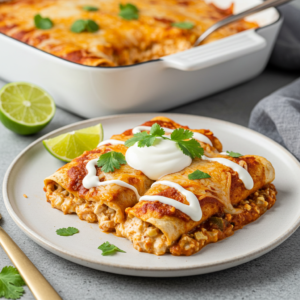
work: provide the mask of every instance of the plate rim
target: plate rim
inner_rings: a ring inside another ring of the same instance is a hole
[[[208,268],[215,270],[208,270],[203,273],[213,272],[236,266],[250,261],[263,255],[277,247],[294,233],[300,225],[300,212],[297,220],[280,236],[275,239],[267,245],[259,248],[247,254],[211,263],[202,263],[201,266],[197,265],[186,267],[143,267],[120,264],[109,261],[100,263],[83,256],[79,256],[51,243],[29,228],[18,216],[12,207],[8,195],[8,184],[10,179],[10,175],[16,164],[26,152],[47,138],[56,134],[60,134],[73,127],[86,125],[103,120],[126,117],[133,118],[139,116],[159,115],[172,118],[181,117],[194,117],[220,124],[232,126],[249,132],[267,141],[284,152],[284,154],[294,161],[296,167],[300,169],[300,163],[289,151],[279,144],[271,139],[251,129],[234,123],[218,119],[208,117],[189,114],[154,112],[142,113],[120,114],[98,117],[72,123],[54,130],[42,136],[30,144],[18,154],[8,167],[3,180],[2,188],[2,192],[5,206],[10,216],[18,227],[30,238],[35,242],[47,250],[63,258],[81,265],[93,268],[90,264],[94,264],[100,267],[118,269],[112,271],[104,270],[112,273],[125,274],[123,270],[134,271],[159,272],[160,271],[171,272],[200,270]],[[161,275],[155,275],[147,273],[146,275],[136,274],[138,275],[125,273],[127,275],[160,277]],[[190,276],[175,273],[173,276]],[[202,274],[201,272],[196,274]],[[74,261],[74,259],[79,261]]]

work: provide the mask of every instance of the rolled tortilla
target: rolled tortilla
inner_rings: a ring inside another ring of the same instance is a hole
[[[185,189],[193,193],[198,199],[202,212],[202,218],[198,221],[194,221],[187,215],[173,206],[156,201],[151,201],[143,200],[131,208],[125,209],[128,216],[126,222],[118,227],[117,233],[129,239],[133,242],[135,248],[139,250],[160,255],[166,253],[169,249],[182,235],[187,233],[211,217],[215,215],[227,213],[236,214],[240,212],[234,208],[243,200],[275,179],[275,172],[270,162],[261,156],[248,155],[237,158],[218,154],[211,154],[211,157],[218,158],[225,158],[238,164],[247,170],[253,179],[253,188],[247,189],[237,173],[230,168],[218,162],[204,160],[195,158],[190,166],[179,172],[162,177],[158,182],[163,181],[168,181],[176,183]],[[185,196],[176,189],[162,184],[156,184],[150,188],[146,195],[153,195],[162,196],[173,199],[189,206],[189,204]],[[211,178],[195,180],[189,180],[187,176],[197,170],[210,174]]]

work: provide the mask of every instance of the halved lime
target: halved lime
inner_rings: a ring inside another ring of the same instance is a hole
[[[96,148],[99,143],[103,140],[103,131],[102,124],[98,124],[98,125],[67,133],[63,134],[51,139],[44,140],[43,143],[46,149],[55,157],[63,161],[68,162],[81,155],[84,151],[88,151]]]
[[[39,87],[30,83],[22,82],[15,82],[5,85],[0,91],[0,119],[4,126],[17,133],[23,135],[28,135],[36,133],[45,127],[52,119],[55,113],[55,104],[52,98],[49,94]]]

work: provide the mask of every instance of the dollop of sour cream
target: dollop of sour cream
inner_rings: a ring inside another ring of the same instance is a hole
[[[175,142],[170,140],[165,140],[161,138],[157,138],[157,142],[153,146],[147,147],[138,147],[137,143],[128,149],[126,153],[126,158],[127,164],[133,168],[141,171],[149,178],[153,180],[157,180],[163,176],[168,174],[177,172],[183,169],[191,164],[192,160],[189,156],[186,155],[180,150]]]

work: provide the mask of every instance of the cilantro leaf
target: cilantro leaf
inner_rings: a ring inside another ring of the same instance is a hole
[[[188,139],[191,139],[193,136],[193,132],[188,130],[182,129],[184,128],[180,128],[175,130],[174,130],[171,135],[171,140],[176,141],[180,141]]]
[[[85,31],[90,32],[95,32],[99,30],[99,25],[95,22],[92,20],[77,20],[72,24],[71,29],[71,31],[75,33],[80,33]]]
[[[109,243],[110,242],[106,242],[104,243],[97,248],[100,250],[102,250],[102,254],[103,256],[112,255],[116,253],[117,252],[119,252],[126,253],[126,252],[120,249],[114,245]]]
[[[192,173],[188,175],[188,178],[191,180],[203,179],[207,178],[211,178],[212,177],[208,174],[199,170],[197,170]]]
[[[201,157],[204,153],[204,151],[199,142],[194,139],[191,139],[187,141],[177,141],[177,143],[179,147],[185,155],[189,156],[193,159],[196,157],[202,158]]]
[[[115,169],[120,169],[121,165],[121,164],[125,164],[127,163],[123,154],[119,152],[111,151],[100,156],[98,161],[97,162],[98,167],[102,167],[102,171],[106,173],[115,171]]]
[[[157,123],[153,124],[150,131],[150,135],[157,136],[161,137],[162,136],[165,134],[165,130],[158,124]]]
[[[45,30],[47,29],[51,29],[53,26],[53,22],[48,18],[43,18],[40,14],[36,14],[34,17],[34,21],[36,28]]]
[[[77,233],[79,233],[79,230],[77,228],[71,227],[67,227],[69,228],[61,228],[57,230],[56,231],[57,235],[64,236],[71,236]]]
[[[93,6],[86,5],[82,7],[83,10],[88,11],[98,11],[98,8],[94,6]]]
[[[144,136],[146,137],[138,142],[138,147],[145,147],[145,146],[149,147],[153,145],[154,145],[154,144],[156,140],[156,136],[148,135],[146,136]]]
[[[139,16],[138,14],[139,10],[138,9],[135,5],[128,3],[124,5],[122,4],[119,5],[120,9],[119,16],[126,20],[137,20]]]
[[[176,22],[171,24],[173,25],[171,26],[176,27],[182,29],[191,29],[195,26],[194,25],[192,22]]]
[[[237,158],[244,155],[242,155],[242,154],[230,151],[226,151],[227,154],[232,157]]]
[[[24,291],[25,290],[21,287],[25,285],[27,285],[26,284],[19,273],[17,269],[11,266],[5,266],[0,273],[0,298],[4,297],[7,299],[18,299],[23,295]]]
[[[140,141],[144,139],[149,134],[145,131],[142,132],[134,134],[134,137],[129,139],[126,142],[125,140],[125,145],[126,147],[130,147],[134,145],[135,143]]]

